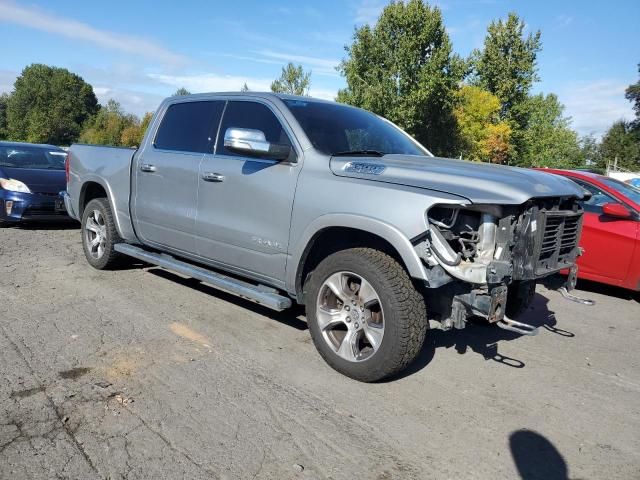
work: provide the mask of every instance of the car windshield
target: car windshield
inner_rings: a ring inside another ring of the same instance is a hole
[[[344,105],[294,99],[283,100],[305,132],[310,141],[317,150],[328,155],[353,155],[380,156],[386,154],[404,154],[424,156],[432,156],[429,152],[401,130],[390,122],[364,110]]]
[[[640,204],[640,189],[637,188],[618,180],[608,177],[602,177],[600,180],[605,184],[628,198],[637,204]]]
[[[0,145],[0,167],[32,169],[43,169],[64,170],[64,165],[66,154],[63,150],[59,150],[51,148],[24,146],[10,146]]]

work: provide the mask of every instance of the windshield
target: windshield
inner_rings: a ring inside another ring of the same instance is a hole
[[[6,146],[0,145],[0,167],[20,168],[29,169],[45,169],[64,170],[64,165],[66,154],[63,150],[49,148],[25,146]]]
[[[328,155],[347,155],[351,153],[367,155],[392,154],[404,154],[426,156],[431,154],[393,124],[367,111],[344,105],[301,100],[283,99],[285,103],[301,126],[314,147],[321,152]]]
[[[608,186],[625,196],[637,204],[640,204],[640,189],[615,179],[608,177],[603,177],[599,179]]]

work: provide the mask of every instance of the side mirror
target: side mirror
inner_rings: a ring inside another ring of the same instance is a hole
[[[632,212],[626,207],[620,203],[616,203],[610,202],[602,205],[602,210],[603,214],[612,217],[621,219],[625,219],[632,218]]]
[[[255,157],[266,158],[281,161],[289,159],[291,151],[291,147],[287,145],[274,144],[267,141],[264,132],[255,129],[235,128],[227,128],[224,137],[224,146],[231,151],[249,156]]]

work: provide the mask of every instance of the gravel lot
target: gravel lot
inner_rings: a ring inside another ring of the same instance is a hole
[[[625,292],[587,283],[580,294],[598,301],[594,308],[565,301],[558,293],[539,287],[534,306],[523,320],[542,326],[538,337],[523,337],[486,325],[473,325],[461,332],[430,331],[420,359],[405,376],[383,384],[361,384],[337,374],[324,364],[311,343],[302,311],[275,313],[166,271],[137,265],[113,273],[90,269],[81,251],[79,229],[51,226],[0,229],[0,479],[45,478],[123,478],[390,479],[394,478],[443,479],[640,479],[640,301]]]

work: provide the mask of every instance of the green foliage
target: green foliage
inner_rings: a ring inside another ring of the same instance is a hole
[[[148,111],[140,122],[136,117],[135,122],[122,130],[120,140],[121,146],[138,147],[141,145],[144,136],[154,114]]]
[[[38,64],[32,64],[24,69],[14,84],[14,90],[9,98],[7,108],[7,121],[8,137],[13,140],[61,145],[68,145],[76,141],[80,133],[83,123],[98,110],[98,104],[92,87],[81,78],[65,69]]]
[[[511,133],[511,128],[508,123],[499,121],[500,101],[496,96],[487,91],[475,86],[463,85],[457,93],[457,104],[454,113],[458,126],[458,135],[460,152],[463,158],[472,160],[498,163],[502,163],[506,161],[511,151],[510,137]]]
[[[456,128],[453,112],[457,87],[463,76],[466,67],[463,61],[452,52],[452,45],[443,23],[441,12],[437,7],[432,7],[422,0],[410,0],[406,2],[393,2],[384,8],[375,26],[365,25],[355,30],[352,44],[346,48],[347,57],[338,68],[347,81],[347,87],[339,92],[336,100],[370,110],[396,123],[435,153],[441,155],[455,154]]]
[[[634,129],[630,123],[621,120],[614,123],[604,136],[602,141],[601,148],[602,159],[601,160],[601,166],[605,167],[609,162],[612,166],[617,160],[617,166],[626,169],[633,171],[640,171],[640,129]]]
[[[0,140],[8,138],[7,119],[7,108],[9,99],[9,95],[6,93],[0,94]]]
[[[602,165],[602,158],[601,147],[596,138],[592,135],[587,135],[580,140],[581,157],[584,162],[584,166],[589,167],[596,167],[600,168]]]
[[[483,48],[472,53],[470,61],[472,69],[472,83],[485,89],[497,96],[501,103],[501,119],[509,121],[512,129],[512,141],[513,145],[512,156],[517,161],[521,153],[526,149],[524,134],[527,127],[528,113],[526,106],[532,84],[538,80],[537,71],[537,55],[541,49],[541,31],[524,36],[525,22],[516,13],[510,13],[507,19],[494,21],[489,25]]]
[[[108,101],[106,106],[101,107],[95,116],[88,120],[80,136],[80,142],[85,143],[115,146],[123,145],[122,140],[123,132],[130,128],[139,125],[138,119],[133,115],[124,113],[119,103],[112,99]],[[130,143],[130,139],[135,137],[129,135],[126,140]]]
[[[525,22],[516,13],[510,13],[506,21],[500,20],[492,22],[489,26],[483,50],[475,50],[472,55],[473,80],[475,84],[489,91],[497,96],[502,103],[501,110],[502,118],[510,118],[510,113],[512,109],[526,101],[533,82],[538,80],[536,63],[537,55],[541,48],[541,32],[539,31],[524,37]]]
[[[305,72],[301,65],[296,66],[290,62],[282,69],[280,77],[272,82],[270,87],[273,92],[278,93],[283,93],[295,95],[308,95],[310,86],[310,82],[311,72]]]
[[[574,168],[584,163],[577,133],[570,128],[570,118],[563,116],[564,107],[558,100],[557,96],[553,94],[544,95],[539,94],[529,98],[524,106],[529,119],[526,131],[522,132],[523,148],[517,159],[517,165],[522,166],[569,168]]]
[[[172,96],[180,96],[191,95],[191,92],[189,91],[183,87],[179,88]]]
[[[631,102],[632,102],[636,117],[635,121],[633,123],[633,127],[640,130],[640,80],[634,84],[630,85],[625,92],[625,97]],[[640,63],[637,68],[640,75]]]

